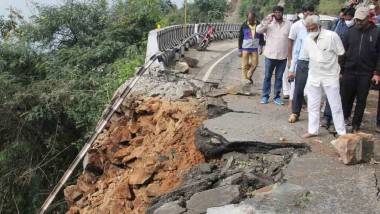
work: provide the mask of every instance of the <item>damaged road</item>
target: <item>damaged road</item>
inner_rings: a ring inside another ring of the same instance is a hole
[[[191,50],[188,55],[198,60],[198,66],[185,72],[160,71],[153,69],[143,77],[139,86],[134,89],[134,96],[124,102],[122,107],[88,154],[84,163],[84,173],[78,178],[77,183],[65,189],[65,197],[70,207],[69,213],[121,213],[186,214],[275,213],[375,213],[380,209],[377,165],[367,164],[352,166],[343,165],[330,142],[335,137],[325,130],[321,130],[321,136],[315,139],[305,141],[300,138],[306,131],[307,113],[303,112],[299,123],[291,125],[287,123],[288,111],[286,106],[266,105],[259,104],[263,74],[262,61],[254,75],[253,85],[243,83],[240,79],[240,58],[235,54],[231,54],[214,67],[215,62],[231,50],[237,41],[226,41],[213,44],[207,52],[196,53]],[[210,78],[205,82],[201,81],[207,72]],[[374,151],[380,151],[376,143]],[[210,72],[210,65],[215,69]]]

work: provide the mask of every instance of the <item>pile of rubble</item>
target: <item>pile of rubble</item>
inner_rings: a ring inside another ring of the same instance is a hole
[[[112,119],[105,132],[103,132],[85,159],[85,171],[79,178],[76,185],[69,186],[64,190],[66,200],[70,206],[68,213],[144,213],[150,203],[151,198],[162,195],[171,191],[181,185],[183,175],[193,166],[205,161],[204,156],[195,148],[195,131],[206,117],[205,111],[196,100],[179,101],[173,102],[165,101],[155,97],[143,100],[139,99],[125,102],[119,112]]]

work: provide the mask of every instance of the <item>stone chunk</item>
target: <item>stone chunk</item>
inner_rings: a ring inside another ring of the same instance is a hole
[[[144,168],[138,168],[140,169],[136,169],[131,175],[129,179],[129,184],[134,185],[140,185],[144,184],[153,176],[153,172],[150,172],[153,170],[142,169]]]
[[[197,193],[192,196],[187,202],[187,208],[192,211],[199,213],[204,213],[208,210],[206,209],[212,207],[217,207],[229,204],[238,202],[241,198],[240,186],[238,185],[234,185],[230,186],[225,186]]]
[[[69,203],[73,203],[79,200],[83,195],[83,194],[76,185],[72,185],[67,187],[64,189],[64,194],[65,200],[69,202]]]
[[[222,181],[219,186],[234,185],[238,184],[239,183],[243,180],[244,174],[243,172],[239,172],[241,173],[237,173],[233,175],[222,180]]]
[[[201,173],[208,174],[212,172],[212,169],[210,165],[211,164],[203,163],[198,166],[198,167]]]
[[[228,205],[220,207],[215,207],[207,209],[207,214],[255,214],[255,208],[252,206],[244,204],[239,205],[231,204],[229,205]]]
[[[189,72],[189,68],[190,68],[188,64],[185,62],[178,62],[175,67],[175,72],[178,73],[187,73]]]
[[[155,210],[153,214],[181,214],[187,211],[186,210],[186,209],[180,206],[178,201],[173,201],[175,202],[171,202],[164,204],[156,210]]]
[[[368,162],[374,157],[374,142],[373,135],[362,133],[356,134],[348,134],[340,137],[336,140],[332,141],[331,143],[335,148],[344,164],[349,165]]]

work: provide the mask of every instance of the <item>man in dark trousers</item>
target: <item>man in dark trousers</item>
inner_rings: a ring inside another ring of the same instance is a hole
[[[333,31],[335,31],[339,36],[342,41],[344,41],[349,29],[353,27],[354,27],[354,21],[355,9],[353,8],[348,8],[344,10],[343,21],[344,22],[339,22]],[[321,123],[321,127],[326,127],[328,130],[332,122],[332,114],[329,102],[326,102],[326,107],[324,113],[324,117]]]
[[[352,122],[352,132],[357,132],[360,128],[365,109],[370,87],[372,82],[377,85],[380,83],[380,31],[374,24],[369,21],[369,9],[365,7],[358,7],[355,13],[355,27],[349,29],[347,36],[344,42],[346,53],[342,78],[342,99],[344,115],[346,121],[350,118],[353,105],[356,98],[356,105]]]

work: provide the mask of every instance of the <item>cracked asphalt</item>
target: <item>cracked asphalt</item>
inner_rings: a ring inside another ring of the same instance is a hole
[[[307,154],[293,159],[284,171],[287,183],[300,186],[311,192],[311,199],[304,208],[287,207],[282,203],[268,203],[276,210],[283,210],[275,213],[380,213],[380,202],[378,198],[379,189],[376,174],[380,175],[379,170],[380,166],[376,164],[364,164],[352,166],[346,166],[341,163],[330,142],[336,138],[322,127],[318,137],[305,141],[301,137],[307,130],[307,112],[302,112],[299,123],[291,124],[287,122],[290,111],[286,102],[284,106],[277,106],[272,102],[266,105],[259,104],[263,77],[263,62],[264,56],[260,56],[260,63],[253,77],[253,85],[245,84],[241,79],[240,59],[237,52],[232,50],[238,45],[236,40],[225,41],[212,43],[206,52],[198,52],[192,49],[185,55],[199,60],[199,67],[191,70],[189,74],[191,78],[202,80],[207,76],[206,82],[214,83],[217,87],[213,96],[217,96],[222,99],[226,106],[232,111],[204,122],[204,126],[211,131],[221,135],[229,141],[258,141],[266,143],[307,143],[312,150]],[[377,93],[371,92],[368,102],[368,106],[365,113],[363,129],[364,132],[374,134],[379,139],[379,135],[374,133],[377,103]],[[380,160],[380,141],[375,144],[375,159]],[[218,60],[223,57],[223,60]]]

